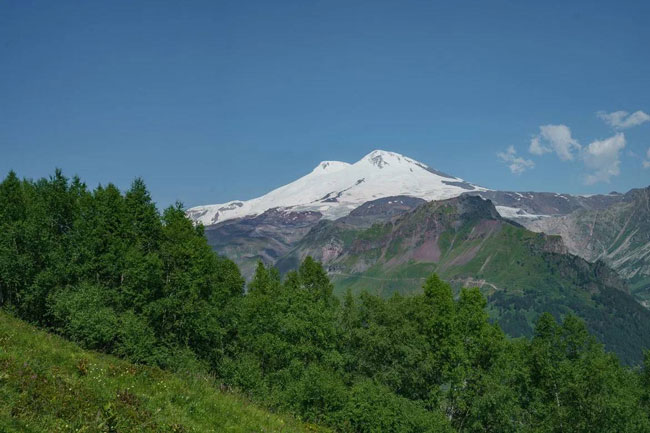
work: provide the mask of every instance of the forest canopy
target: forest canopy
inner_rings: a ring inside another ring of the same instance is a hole
[[[259,403],[344,432],[553,432],[560,431],[643,432],[650,431],[650,368],[627,368],[588,333],[582,320],[570,315],[558,321],[548,313],[538,319],[532,339],[510,339],[488,319],[485,298],[477,288],[464,288],[456,298],[448,284],[432,274],[417,295],[384,299],[365,293],[340,299],[332,295],[332,285],[323,267],[309,257],[285,275],[260,263],[253,279],[246,285],[235,263],[212,252],[203,234],[203,228],[192,224],[179,203],[159,213],[142,179],[136,179],[125,193],[111,184],[90,190],[79,178],[68,179],[58,169],[52,177],[35,181],[21,179],[11,171],[0,185],[0,305],[12,314],[94,350],[115,354],[131,361],[176,370],[211,372],[228,386],[242,391]]]

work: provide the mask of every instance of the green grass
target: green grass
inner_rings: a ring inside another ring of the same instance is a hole
[[[254,406],[243,397],[233,393],[219,390],[219,383],[209,376],[202,374],[175,374],[155,368],[132,364],[108,355],[83,350],[78,346],[59,337],[36,329],[32,326],[0,311],[0,432],[163,432],[178,433],[201,432],[316,432],[325,430],[319,427],[302,423],[287,416],[280,416]]]
[[[360,232],[359,232],[355,239],[359,239],[361,241],[366,241],[371,242],[382,238],[389,234],[391,230],[392,226],[388,224],[375,223],[371,227]]]
[[[353,294],[358,294],[365,291],[387,298],[396,293],[403,295],[411,295],[420,291],[425,280],[431,274],[436,271],[436,264],[432,263],[417,263],[411,262],[394,267],[390,269],[386,269],[381,265],[376,265],[372,267],[365,272],[352,275],[342,276],[334,275],[332,279],[335,286],[335,293],[341,296],[345,294],[349,288]]]
[[[629,280],[629,284],[630,290],[639,300],[644,301],[650,301],[650,276],[646,275],[636,275],[633,279]]]

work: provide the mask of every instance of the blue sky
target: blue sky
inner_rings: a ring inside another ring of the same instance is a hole
[[[489,188],[584,193],[619,191],[650,184],[650,169],[642,166],[650,145],[650,123],[642,116],[650,111],[650,2],[406,1],[312,1],[156,1],[58,2],[18,0],[0,3],[0,176],[14,168],[20,176],[35,178],[51,174],[56,166],[81,177],[91,186],[112,181],[124,189],[136,175],[143,177],[161,206],[181,199],[187,206],[254,197],[309,172],[321,160],[355,161],[375,148],[400,152],[442,170]],[[633,118],[607,114],[619,111],[639,112]]]

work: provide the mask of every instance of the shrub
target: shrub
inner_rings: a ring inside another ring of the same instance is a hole
[[[118,318],[114,311],[106,302],[106,290],[96,285],[84,283],[78,286],[62,290],[54,295],[51,304],[51,311],[57,322],[61,324],[60,330],[70,339],[77,342],[90,349],[110,350],[118,335]]]

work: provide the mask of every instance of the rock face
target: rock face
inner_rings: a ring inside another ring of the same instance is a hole
[[[564,194],[525,192],[481,191],[467,193],[491,199],[499,212],[504,217],[521,224],[532,231],[561,236],[569,252],[592,262],[603,261],[615,270],[628,284],[631,291],[642,304],[650,309],[650,214],[648,207],[650,188],[634,189],[625,194],[613,192],[605,195],[577,196]]]
[[[321,213],[311,211],[297,212],[286,211],[277,209],[271,209],[258,216],[248,217],[229,220],[219,224],[206,227],[205,232],[208,242],[216,252],[230,258],[236,262],[245,276],[252,276],[258,260],[270,265],[288,252],[322,217]]]
[[[647,304],[650,299],[650,187],[641,189],[634,189],[624,195],[620,195],[620,200],[597,209],[578,209],[567,215],[544,218],[521,222],[528,228],[534,231],[560,235],[570,252],[591,261],[601,260],[608,264],[629,282],[632,292]]]
[[[388,197],[370,201],[363,204],[350,212],[350,214],[339,219],[340,222],[346,224],[357,227],[369,227],[375,223],[388,221],[394,217],[410,211],[421,205],[427,203],[427,201],[419,198],[406,196],[397,196],[393,197]]]

